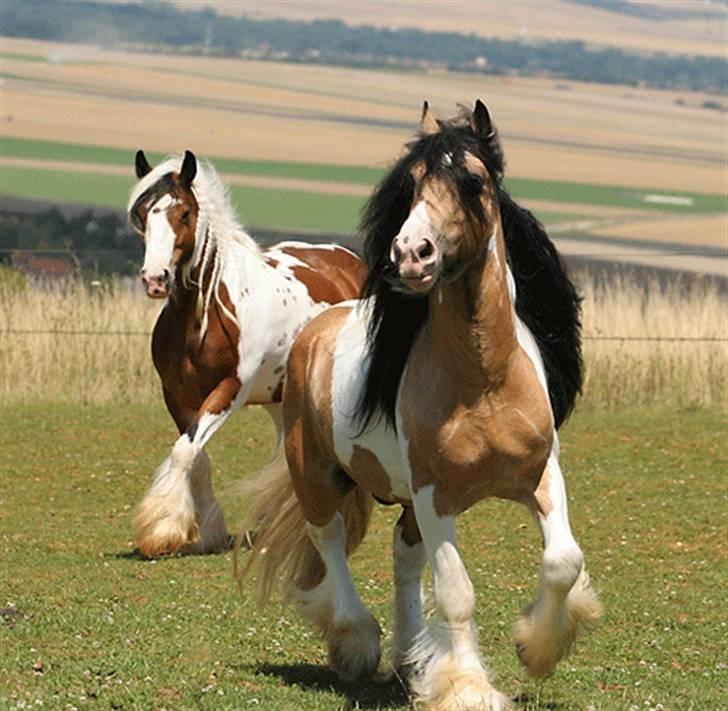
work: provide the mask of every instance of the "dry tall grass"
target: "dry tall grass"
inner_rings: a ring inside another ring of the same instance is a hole
[[[728,402],[728,302],[715,285],[672,283],[667,286],[620,276],[600,285],[582,276],[580,280],[584,297],[584,320],[586,380],[580,408],[613,409],[656,405],[670,407],[725,407]],[[160,306],[118,281],[104,287],[94,288],[75,283],[49,288],[12,288],[0,286],[0,395],[4,402],[27,400],[88,402],[143,402],[162,397],[151,361],[149,336],[139,334],[149,333]],[[672,338],[721,340],[663,340]],[[116,335],[95,335],[111,331]],[[628,340],[610,340],[620,336]]]
[[[4,401],[33,400],[75,402],[143,402],[162,397],[151,359],[149,335],[161,304],[131,290],[127,283],[117,281],[101,286],[87,286],[77,280],[63,284],[19,289],[0,284],[0,398]]]
[[[704,407],[709,408],[725,407],[728,402],[728,302],[714,282],[696,280],[688,284],[677,278],[664,285],[656,279],[644,281],[635,276],[615,276],[600,284],[591,279],[582,279],[584,351],[586,375],[581,406],[613,410],[619,408],[658,405],[674,408]]]

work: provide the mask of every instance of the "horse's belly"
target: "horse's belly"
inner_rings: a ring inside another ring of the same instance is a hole
[[[394,431],[381,420],[368,426],[364,433],[354,416],[368,367],[366,352],[366,330],[367,322],[364,310],[354,308],[338,335],[335,348],[331,398],[334,448],[339,461],[350,476],[377,497],[386,501],[411,501],[410,477],[403,463],[398,439]]]

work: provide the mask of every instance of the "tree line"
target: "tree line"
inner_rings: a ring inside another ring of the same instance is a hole
[[[410,28],[350,27],[335,19],[306,22],[275,19],[264,20],[221,16],[211,9],[184,10],[167,3],[121,4],[89,2],[84,0],[5,0],[0,3],[0,27],[4,36],[99,44],[142,50],[164,51],[365,67],[443,68],[448,70],[549,77],[575,80],[715,92],[726,91],[725,60],[706,56],[679,56],[662,53],[638,54],[611,48],[593,48],[580,41],[511,41],[450,32],[427,32]]]
[[[0,232],[2,236],[2,246],[0,250],[0,263],[12,265],[26,259],[28,255],[52,259],[71,264],[76,273],[95,277],[115,274],[133,275],[138,272],[143,256],[143,242],[131,229],[123,214],[109,211],[100,212],[89,209],[68,216],[54,206],[37,212],[17,212],[6,209],[0,212]]]

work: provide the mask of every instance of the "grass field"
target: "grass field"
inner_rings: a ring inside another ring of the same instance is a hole
[[[175,434],[162,405],[92,406],[20,404],[2,407],[2,535],[3,620],[0,624],[0,707],[167,709],[405,709],[408,699],[402,686],[340,685],[326,668],[321,643],[291,609],[282,609],[276,602],[264,612],[257,612],[249,594],[239,594],[232,578],[230,554],[144,562],[133,556],[129,518],[152,470],[165,456]],[[510,626],[535,589],[539,560],[538,534],[525,510],[513,504],[485,501],[459,519],[458,530],[468,570],[475,584],[481,644],[496,673],[499,687],[517,699],[517,708],[536,710],[631,709],[714,711],[725,704],[726,567],[725,516],[726,416],[711,411],[651,409],[614,414],[576,414],[562,432],[562,457],[570,495],[571,520],[607,609],[599,630],[584,639],[551,679],[541,684],[529,681],[518,665],[509,637]],[[232,527],[241,510],[230,485],[265,461],[272,436],[264,412],[254,409],[237,416],[210,445],[217,489]],[[386,629],[391,585],[389,542],[396,511],[379,507],[369,535],[352,562],[361,595]]]

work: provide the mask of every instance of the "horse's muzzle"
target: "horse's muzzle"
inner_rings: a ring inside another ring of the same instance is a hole
[[[142,269],[141,274],[142,283],[144,284],[148,297],[157,299],[166,297],[168,293],[170,284],[170,273],[168,269],[163,270],[162,275],[147,276],[146,270]]]
[[[424,293],[430,289],[434,281],[439,263],[439,253],[435,242],[426,236],[403,236],[399,235],[393,240],[390,252],[390,259],[398,268],[400,280],[404,286],[415,292]]]

